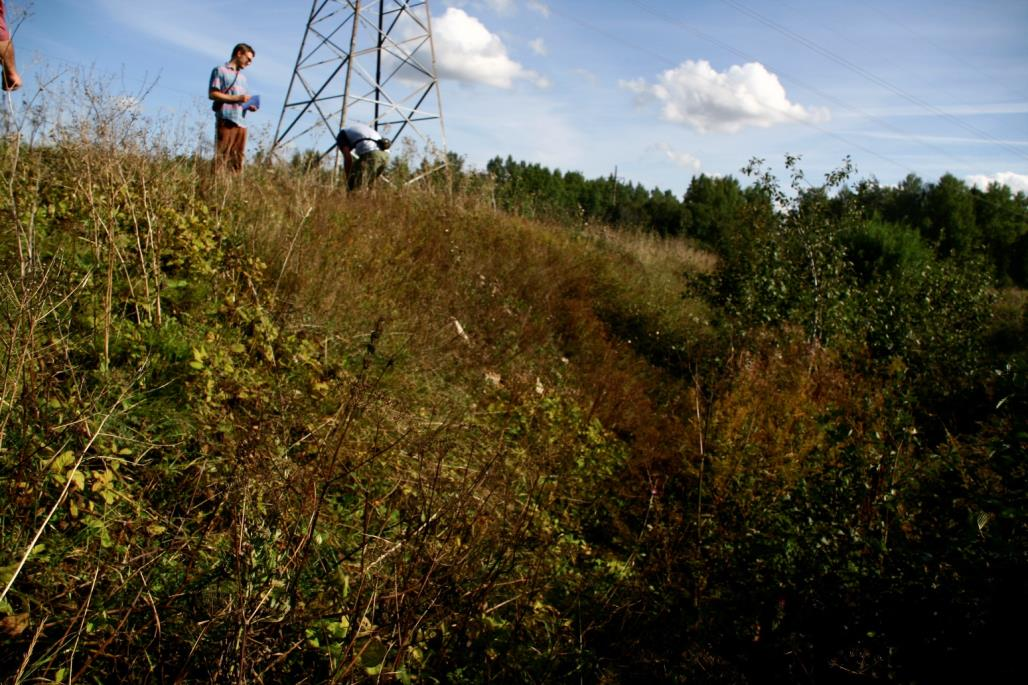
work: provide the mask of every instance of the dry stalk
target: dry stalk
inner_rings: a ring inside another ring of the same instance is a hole
[[[286,253],[283,259],[281,268],[273,289],[272,300],[276,299],[281,281],[288,265],[297,239],[299,236],[304,224],[315,207],[311,205],[306,212],[300,221],[293,235]]]
[[[42,632],[46,626],[50,614],[46,614],[40,622],[27,649],[14,680],[15,685],[21,682],[21,680],[29,664],[32,654]]]
[[[78,631],[69,657],[69,662],[68,673],[74,673],[74,659],[82,633],[84,629],[86,620],[98,577],[101,564],[98,563],[94,575],[87,598],[83,609]]]

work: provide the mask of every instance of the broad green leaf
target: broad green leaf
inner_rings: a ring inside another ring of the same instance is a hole
[[[80,490],[85,490],[85,478],[82,472],[78,470],[74,470],[69,473],[68,477],[76,487]]]

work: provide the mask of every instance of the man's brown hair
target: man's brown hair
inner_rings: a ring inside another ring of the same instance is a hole
[[[245,43],[239,43],[234,47],[230,56],[230,59],[234,58],[239,52],[241,50],[249,53],[253,56],[255,56],[255,52],[253,48],[249,45]]]

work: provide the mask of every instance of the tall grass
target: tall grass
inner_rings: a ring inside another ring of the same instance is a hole
[[[206,161],[177,154],[130,101],[86,88],[85,111],[63,111],[31,144],[5,143],[3,211],[16,228],[4,241],[3,514],[4,548],[12,551],[4,568],[5,671],[16,680],[106,678],[278,680],[300,673],[319,681],[396,677],[470,663],[457,646],[481,639],[488,660],[498,660],[490,636],[516,643],[524,630],[543,640],[559,619],[546,601],[553,544],[577,517],[553,523],[548,512],[556,501],[575,507],[595,497],[590,484],[613,475],[602,454],[620,464],[624,451],[580,405],[613,417],[612,387],[578,391],[580,380],[633,364],[616,346],[582,335],[602,325],[588,306],[605,252],[554,227],[509,220],[486,208],[462,208],[429,189],[347,195],[315,173],[303,175],[281,167],[252,167],[241,177],[210,177]],[[574,641],[565,635],[540,659],[573,664]],[[613,270],[603,290],[621,287]]]
[[[4,142],[0,214],[13,227],[0,238],[3,384],[0,399],[0,673],[9,681],[237,682],[585,682],[794,679],[801,673],[899,679],[932,671],[916,663],[948,638],[961,615],[985,622],[993,616],[978,586],[1010,579],[979,569],[1019,563],[990,534],[995,529],[1021,540],[1011,512],[1021,505],[1012,414],[1001,413],[982,435],[956,436],[943,448],[924,444],[903,392],[862,371],[859,360],[805,339],[794,327],[754,329],[745,346],[731,347],[707,294],[719,261],[684,241],[526,221],[497,213],[477,186],[454,196],[429,183],[348,194],[317,172],[253,164],[240,176],[211,176],[209,162],[162,133],[118,95],[88,90],[86,110],[69,109],[34,134]],[[902,628],[904,619],[933,612],[942,617],[923,641]],[[962,592],[956,604],[918,594],[929,576]],[[951,551],[938,548],[943,529],[959,541]],[[969,645],[995,634],[982,628]]]

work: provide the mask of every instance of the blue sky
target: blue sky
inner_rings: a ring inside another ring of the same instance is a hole
[[[431,9],[447,146],[479,169],[493,156],[505,156],[597,177],[617,172],[621,178],[682,194],[695,174],[736,175],[749,158],[762,157],[778,170],[786,154],[799,155],[808,177],[816,179],[851,156],[860,176],[894,184],[911,172],[932,183],[947,172],[975,183],[997,178],[1017,190],[1028,189],[1028,2],[1017,0],[894,1],[776,0],[432,0]],[[14,36],[25,84],[20,98],[36,97],[38,75],[85,68],[130,95],[153,83],[141,105],[144,111],[202,126],[211,117],[205,94],[208,74],[239,40],[253,44],[258,55],[247,73],[252,91],[262,93],[262,111],[253,118],[252,136],[273,135],[312,5],[306,0],[8,0],[8,14],[25,17]]]

